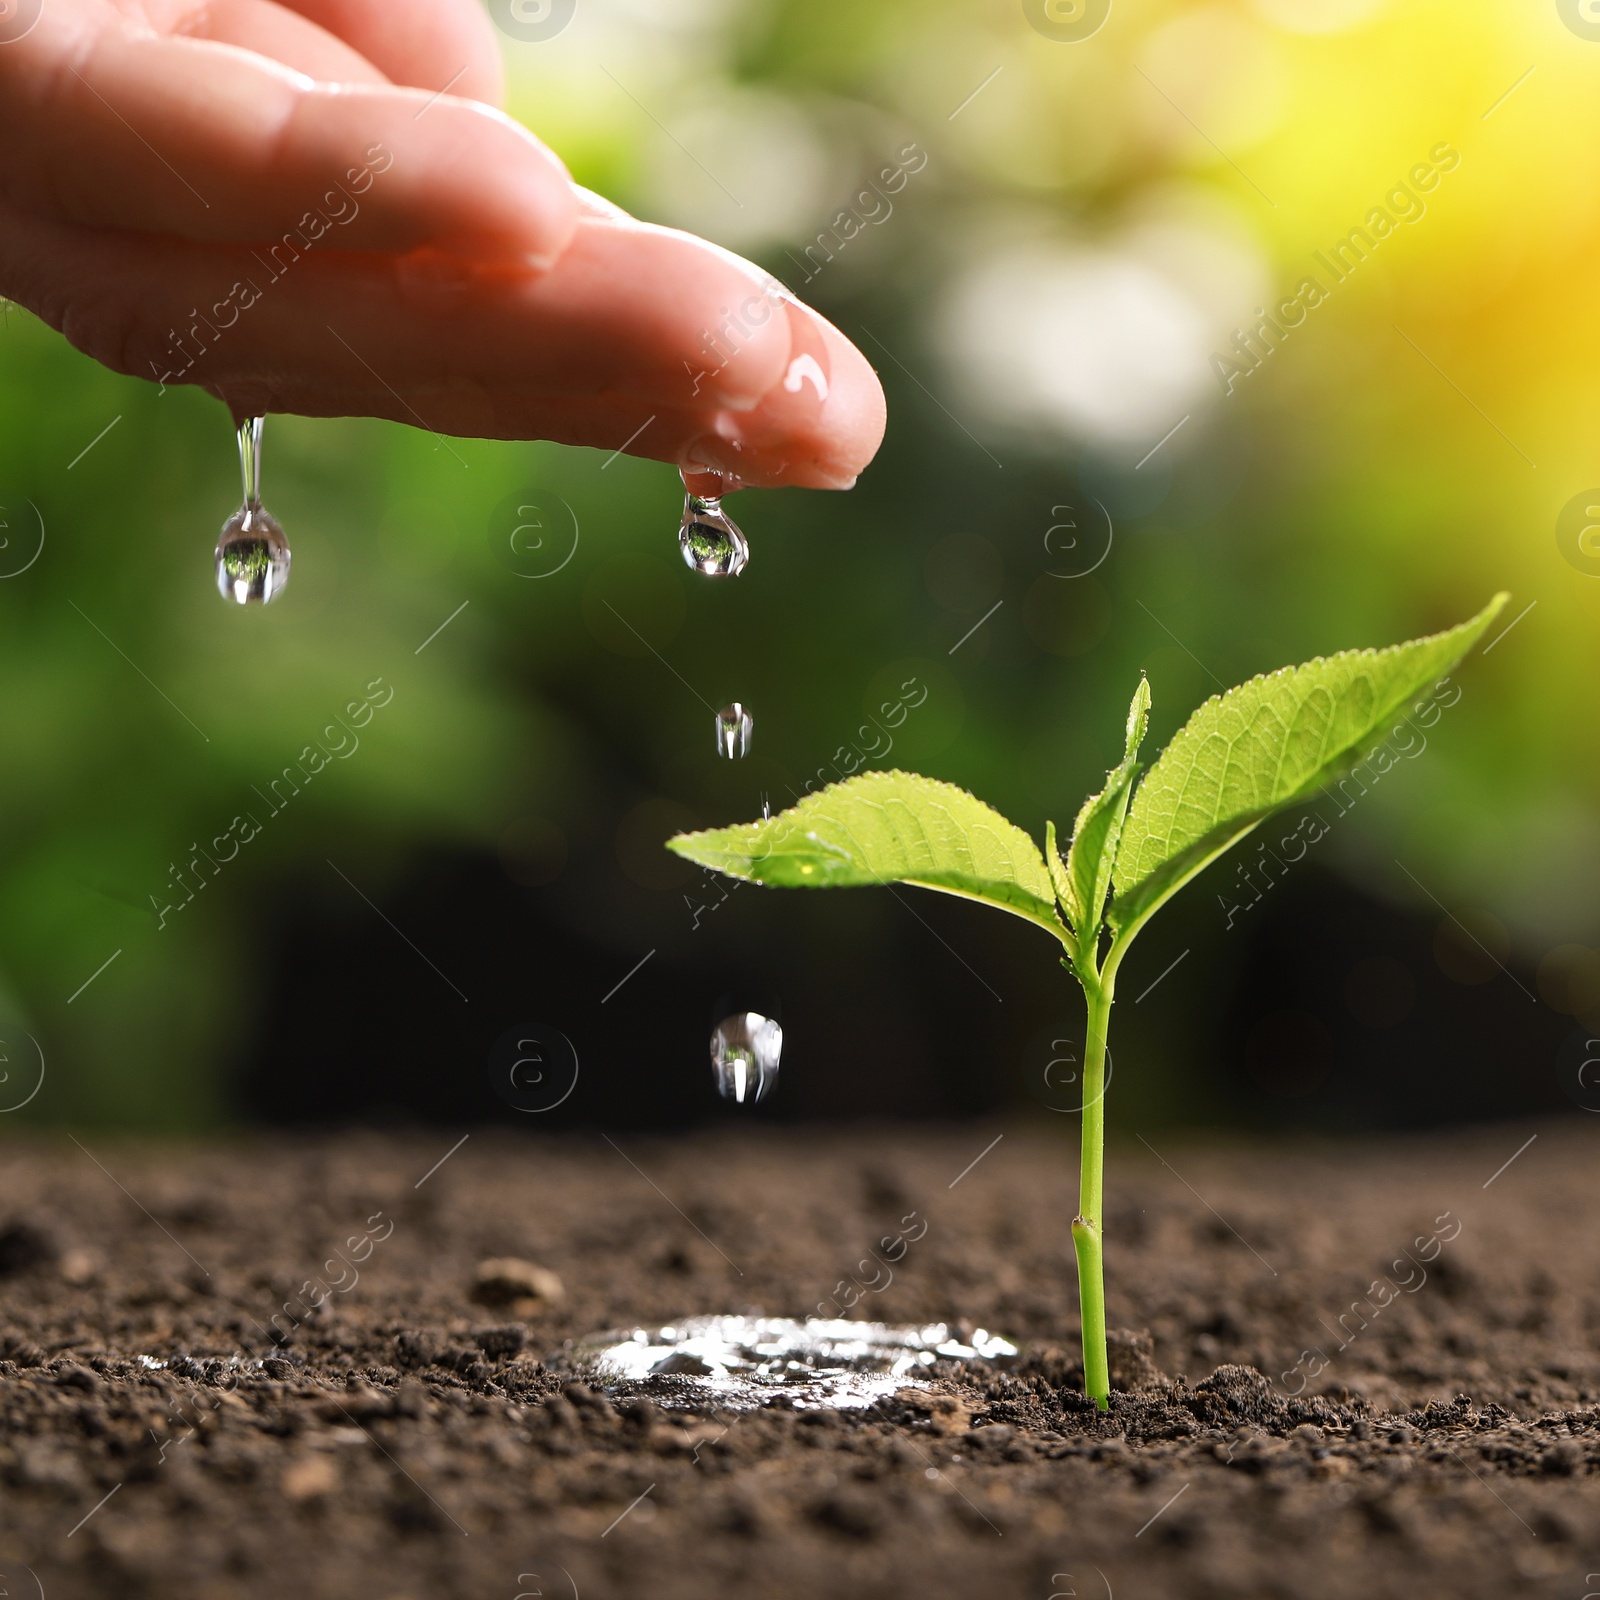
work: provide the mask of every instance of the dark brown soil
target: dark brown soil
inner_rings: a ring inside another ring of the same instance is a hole
[[[753,1128],[669,1144],[473,1136],[428,1176],[456,1137],[286,1139],[192,1148],[8,1141],[0,1225],[1,1589],[10,1596],[430,1600],[436,1597],[771,1597],[1114,1596],[1119,1600],[1544,1596],[1580,1600],[1600,1581],[1600,1234],[1594,1127],[1564,1124],[1347,1146],[1161,1145],[1113,1152],[1107,1212],[1110,1304],[1123,1391],[1099,1417],[1077,1388],[1071,1130],[1010,1128],[984,1130],[782,1134]],[[1025,1346],[1012,1364],[945,1365],[932,1391],[902,1394],[870,1413],[674,1410],[674,1385],[598,1392],[565,1371],[564,1340],[717,1310],[807,1315],[914,1209],[929,1228],[851,1316],[1001,1331]],[[559,1274],[565,1297],[487,1306],[471,1299],[479,1262],[518,1257]]]

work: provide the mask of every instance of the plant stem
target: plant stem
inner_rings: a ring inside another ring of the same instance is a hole
[[[1102,1203],[1104,1152],[1104,1111],[1106,1042],[1113,995],[1110,983],[1080,973],[1088,1002],[1082,1108],[1079,1212],[1071,1225],[1078,1268],[1086,1392],[1102,1411],[1109,1408],[1109,1382],[1103,1270]]]

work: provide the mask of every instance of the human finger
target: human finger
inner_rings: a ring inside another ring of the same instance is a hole
[[[342,241],[350,248],[397,251],[421,245],[542,268],[560,255],[580,211],[563,164],[518,123],[476,102],[389,86],[328,87],[246,50],[202,39],[105,30],[84,51],[44,20],[18,47],[30,55],[0,54],[0,139],[35,151],[33,160],[10,167],[6,192],[41,214],[79,223],[194,239],[268,241],[294,229],[309,208],[341,189],[362,194]],[[385,180],[366,192],[367,176],[378,169]]]

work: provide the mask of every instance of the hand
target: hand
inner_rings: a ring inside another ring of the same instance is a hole
[[[640,223],[573,184],[556,156],[497,109],[502,74],[491,24],[471,0],[0,0],[0,289],[110,368],[150,379],[201,384],[236,414],[375,415],[445,433],[585,444],[628,452],[763,485],[847,487],[876,451],[884,428],[884,398],[869,364],[847,339],[752,265],[690,235]]]

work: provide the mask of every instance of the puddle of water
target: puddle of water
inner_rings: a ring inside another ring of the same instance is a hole
[[[580,1342],[570,1359],[589,1368],[602,1382],[648,1382],[653,1396],[668,1404],[710,1403],[736,1410],[758,1408],[781,1397],[796,1408],[859,1409],[904,1389],[927,1387],[925,1372],[941,1359],[1005,1359],[1018,1354],[1014,1343],[979,1328],[967,1344],[955,1338],[945,1324],[905,1327],[842,1319],[787,1319],[727,1315],[697,1317],[667,1326],[608,1332]]]
[[[1015,1343],[980,1328],[964,1343],[943,1323],[908,1327],[845,1319],[795,1319],[709,1314],[662,1326],[609,1331],[592,1336],[546,1359],[553,1368],[574,1370],[606,1385],[625,1383],[667,1407],[714,1407],[736,1411],[755,1409],[777,1401],[801,1409],[863,1409],[906,1388],[927,1388],[936,1362],[944,1360],[1006,1360],[1018,1354]],[[240,1356],[196,1358],[180,1355],[161,1360],[142,1353],[134,1359],[141,1368],[224,1386],[240,1376],[264,1373],[264,1360]]]

